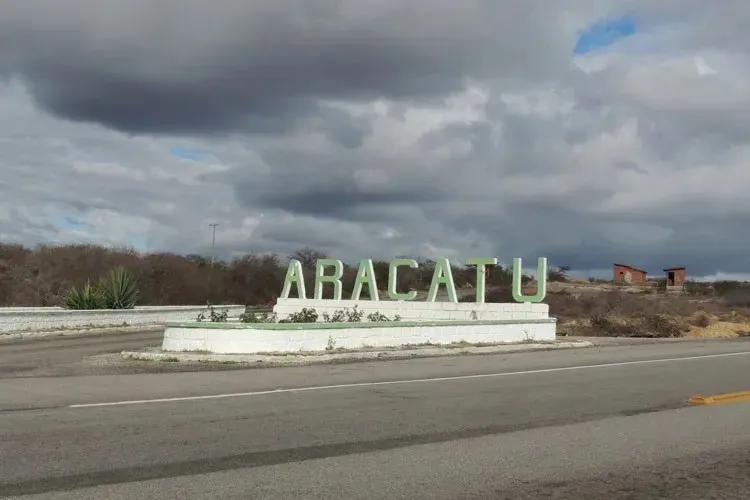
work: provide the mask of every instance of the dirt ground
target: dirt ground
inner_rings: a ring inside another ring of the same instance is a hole
[[[589,284],[578,281],[573,283],[556,283],[550,284],[545,302],[550,305],[550,315],[558,318],[558,330],[561,334],[578,335],[599,335],[643,337],[734,338],[750,335],[750,284],[734,282],[703,284],[690,283],[679,293],[668,293],[655,283],[640,287],[634,286],[621,287],[611,284],[593,283]]]

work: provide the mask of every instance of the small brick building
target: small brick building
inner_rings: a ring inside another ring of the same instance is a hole
[[[666,274],[667,282],[666,284],[668,289],[683,288],[686,280],[686,268],[683,266],[679,267],[675,267],[667,268],[663,270]]]
[[[614,264],[614,276],[613,280],[615,284],[646,284],[647,280],[647,272],[629,265],[619,264]]]

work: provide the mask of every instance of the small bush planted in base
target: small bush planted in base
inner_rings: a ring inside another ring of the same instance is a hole
[[[213,306],[208,306],[207,310],[208,312],[208,320],[211,322],[228,322],[228,310],[224,310],[220,312],[216,312]],[[202,322],[206,320],[206,316],[205,312],[200,312],[196,320],[199,322]]]
[[[322,316],[323,322],[330,323],[352,323],[361,322],[364,314],[356,305],[350,310],[348,309],[336,310],[332,314],[324,313],[320,316],[314,308],[304,308],[298,312],[290,314],[287,318],[279,319],[276,314],[270,315],[264,313],[261,315],[251,312],[247,312],[240,316],[240,321],[246,323],[316,323]],[[375,321],[379,322],[386,321],[400,321],[401,317],[397,315],[392,319],[378,312],[367,315],[368,321]]]
[[[392,320],[386,316],[377,311],[373,313],[367,315],[368,321],[375,322],[387,322]],[[395,315],[393,321],[400,321],[401,317],[399,315]]]
[[[241,315],[240,314],[239,321],[246,323],[274,323],[278,322],[277,315],[274,313],[270,314],[267,312],[258,313],[247,311]]]
[[[319,316],[315,309],[311,308],[303,308],[301,311],[291,314],[288,318],[279,320],[279,323],[314,323],[318,321]]]

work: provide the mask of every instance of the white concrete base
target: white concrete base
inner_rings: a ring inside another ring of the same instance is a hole
[[[364,313],[362,320],[367,321],[366,315],[378,312],[392,319],[395,315],[399,315],[402,321],[420,322],[425,321],[472,321],[543,319],[548,318],[549,306],[543,303],[488,303],[482,304],[467,302],[454,303],[450,302],[402,301],[392,301],[346,300],[286,299],[279,298],[273,310],[281,320],[305,308],[314,309],[320,317],[324,313],[332,314],[339,310],[345,309],[352,310],[355,306]]]
[[[206,351],[214,353],[237,354],[312,351],[392,347],[429,344],[440,345],[464,342],[474,344],[489,344],[537,341],[554,341],[556,337],[556,318],[526,320],[414,322],[318,323],[246,323],[166,323],[162,349],[166,351]]]
[[[56,307],[0,308],[0,333],[26,332],[98,327],[148,325],[163,324],[168,321],[195,321],[199,313],[207,311],[207,306],[143,306],[128,310],[92,310],[88,311],[70,310]],[[218,313],[226,309],[230,317],[237,317],[245,312],[245,306],[239,305],[213,306]]]

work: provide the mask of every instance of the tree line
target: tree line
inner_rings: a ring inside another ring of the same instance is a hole
[[[212,267],[210,258],[199,255],[181,255],[174,253],[140,253],[131,249],[116,249],[95,245],[73,245],[41,246],[30,248],[15,244],[0,244],[0,306],[60,306],[71,286],[80,287],[115,268],[124,267],[137,277],[139,305],[177,305],[230,304],[261,305],[270,303],[280,294],[289,259],[297,259],[303,264],[307,293],[313,292],[315,262],[319,259],[330,257],[324,253],[308,247],[287,256],[275,254],[248,254],[229,260],[216,260]],[[418,257],[419,269],[399,268],[397,289],[401,292],[428,289],[433,275],[434,261]],[[469,289],[475,286],[476,270],[470,267],[454,266],[452,272],[456,288]],[[488,287],[507,286],[509,291],[512,280],[512,269],[500,266],[491,269],[487,282]],[[351,294],[358,264],[354,262],[345,266],[342,282],[345,299]],[[388,282],[389,261],[374,261],[374,267],[378,288],[385,290]],[[324,289],[327,298],[333,293],[329,286]],[[550,279],[555,279],[555,270],[550,272]]]

